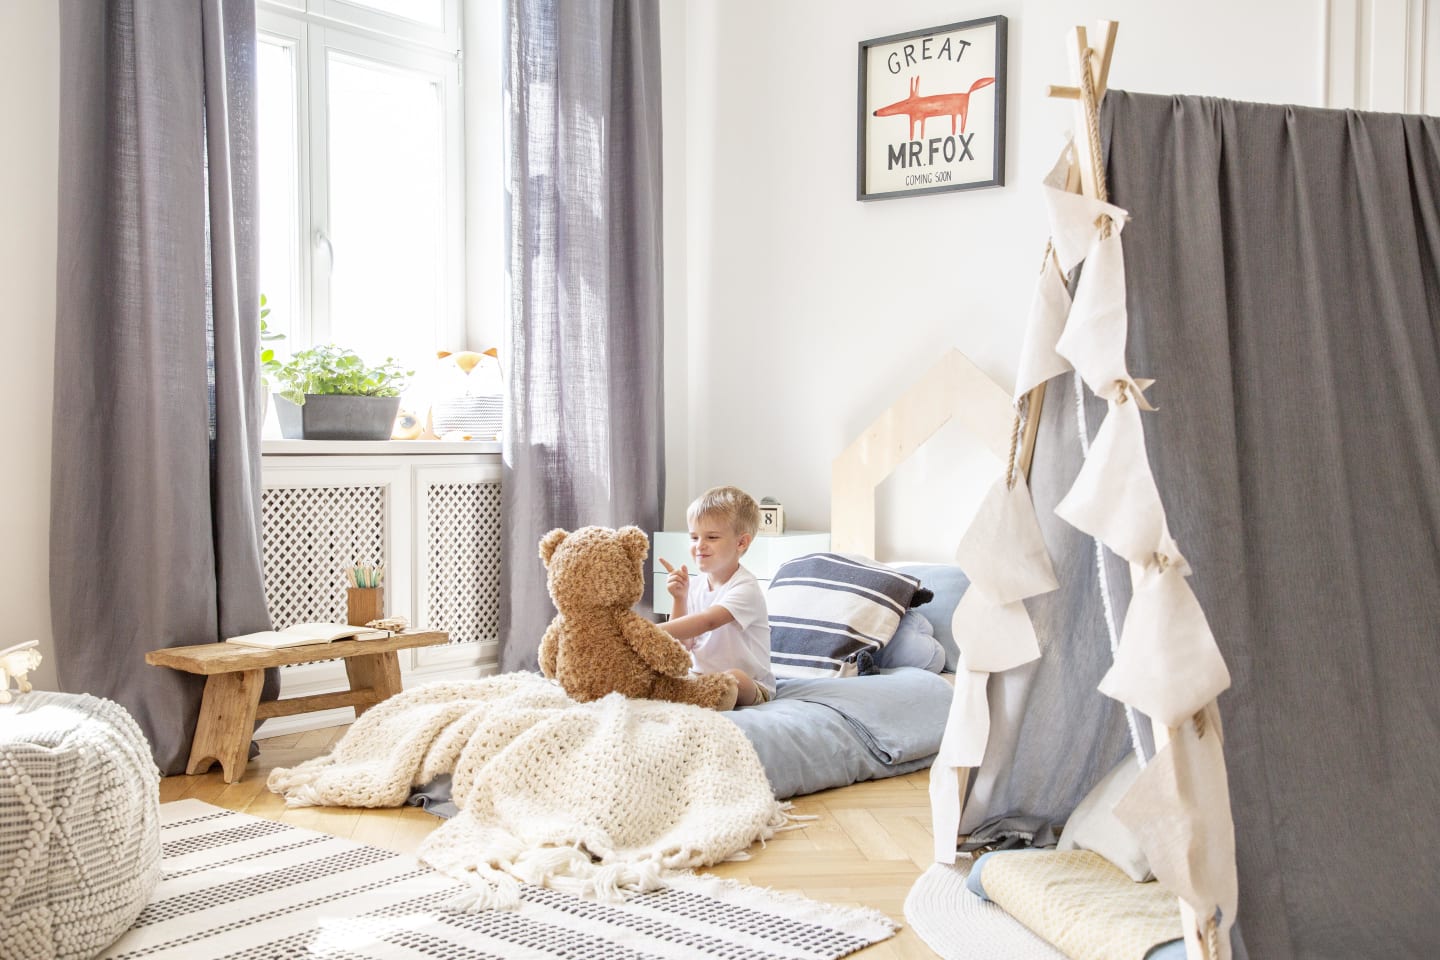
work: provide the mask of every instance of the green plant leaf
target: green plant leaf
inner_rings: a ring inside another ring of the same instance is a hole
[[[277,364],[276,381],[282,387],[281,394],[293,402],[303,404],[305,394],[318,395],[398,396],[414,372],[403,370],[393,358],[373,367],[367,366],[363,359],[352,351],[332,344],[328,344],[297,351],[285,364]]]

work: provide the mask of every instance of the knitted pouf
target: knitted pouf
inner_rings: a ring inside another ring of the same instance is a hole
[[[0,704],[0,955],[9,960],[93,957],[129,928],[158,884],[160,866],[158,773],[143,733],[122,706],[96,697],[38,692],[17,695],[12,703]]]

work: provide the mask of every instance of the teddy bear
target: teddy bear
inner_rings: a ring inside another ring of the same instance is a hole
[[[690,675],[690,655],[678,641],[630,608],[643,596],[645,559],[649,551],[648,536],[635,525],[615,529],[589,525],[571,533],[561,528],[550,531],[540,540],[539,555],[547,570],[549,592],[558,612],[545,632],[538,652],[542,674],[557,680],[570,696],[579,701],[596,700],[614,691],[633,698],[673,701],[722,710],[734,708],[739,686],[729,673]]]

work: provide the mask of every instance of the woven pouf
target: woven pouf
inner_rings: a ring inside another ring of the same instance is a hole
[[[120,705],[93,696],[35,692],[17,695],[11,703],[0,705],[0,955],[9,960],[93,957],[129,928],[158,884],[160,864],[158,774],[145,737],[131,716]]]

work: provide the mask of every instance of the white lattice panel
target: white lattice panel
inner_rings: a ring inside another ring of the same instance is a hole
[[[276,630],[301,622],[347,622],[345,569],[356,562],[377,563],[386,559],[386,487],[382,485],[328,485],[300,487],[267,487],[262,491],[263,555],[267,605]]]
[[[427,527],[425,534],[426,626],[450,632],[451,643],[473,643],[498,639],[500,538],[500,484],[496,482],[436,482],[425,485]]]

